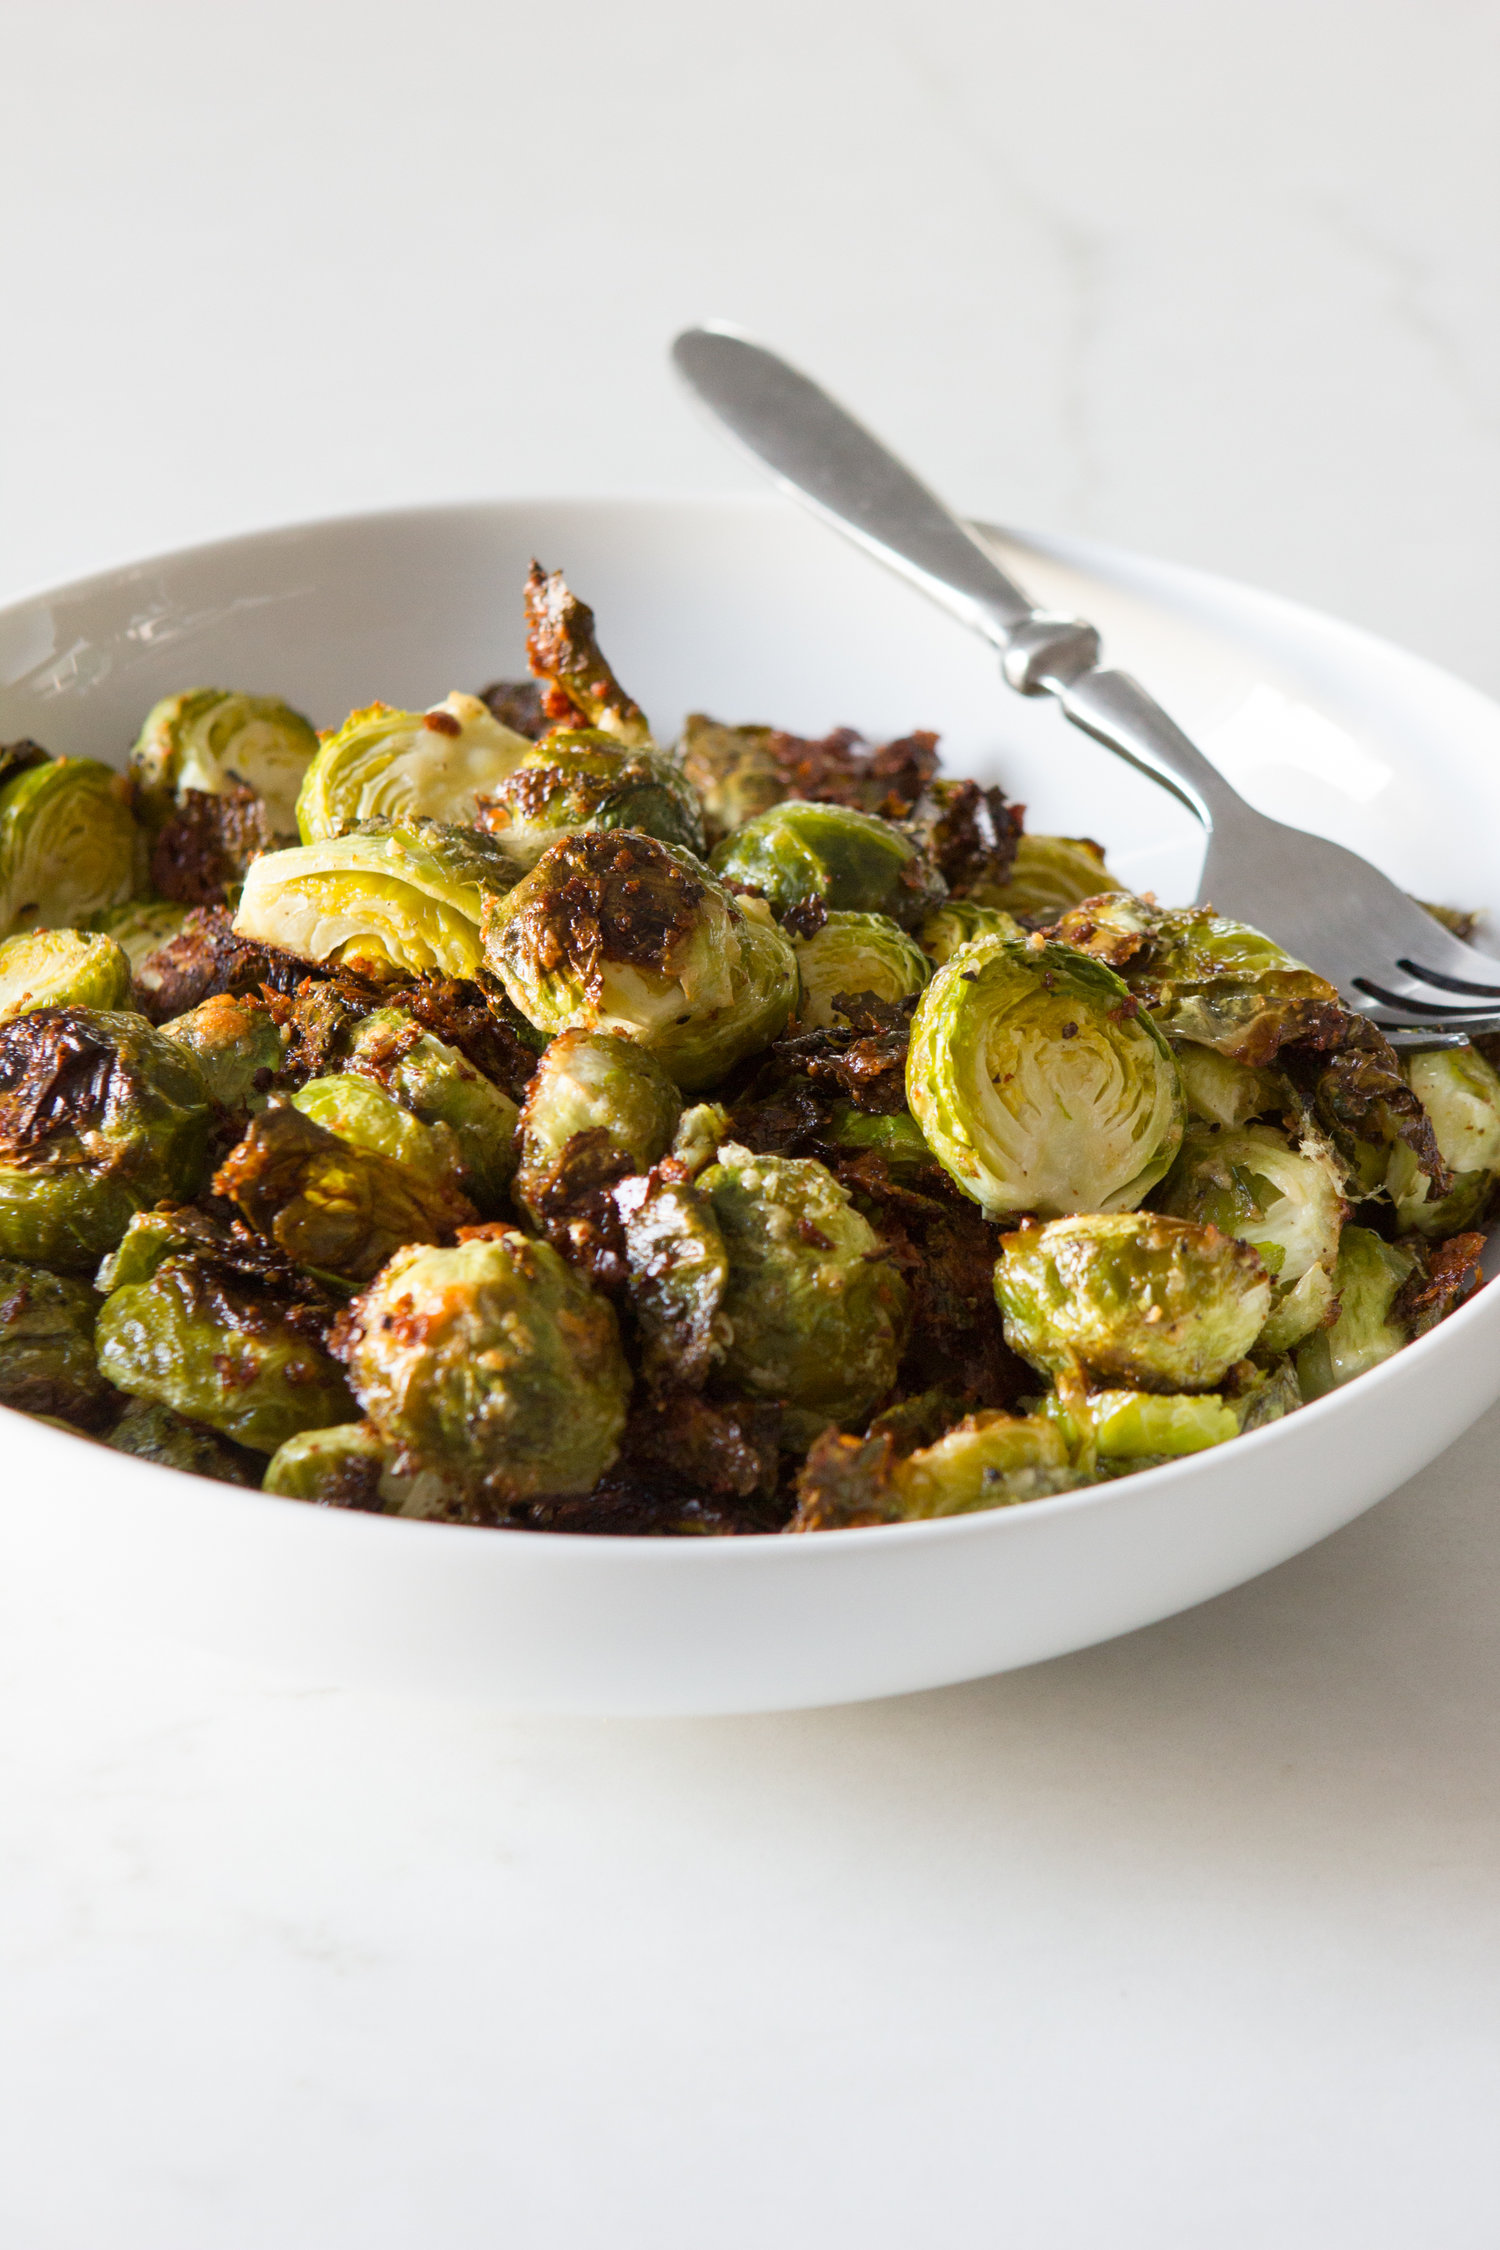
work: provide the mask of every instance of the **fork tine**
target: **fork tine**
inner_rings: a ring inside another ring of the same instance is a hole
[[[1429,984],[1451,992],[1500,999],[1500,984],[1476,982],[1422,966],[1413,960],[1402,958],[1397,963],[1398,967],[1412,976],[1424,979]]]
[[[1395,990],[1364,977],[1356,977],[1352,982],[1358,992],[1405,1017],[1409,1015],[1426,1016],[1459,1025],[1474,1019],[1494,1015],[1496,1010],[1473,1004],[1465,1007],[1451,1000],[1429,999],[1422,996],[1420,989]]]

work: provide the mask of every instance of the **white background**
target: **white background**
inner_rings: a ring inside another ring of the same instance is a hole
[[[695,1724],[543,1723],[347,1694],[310,1696],[175,1651],[79,1644],[0,1588],[0,2232],[9,2250],[313,2250],[988,2246],[1466,2246],[1500,2237],[1494,2122],[1500,2089],[1500,1552],[1494,1415],[1412,1488],[1316,1552],[1210,1607],[1106,1649],[970,1688],[845,1712]],[[0,596],[146,550],[299,514],[462,493],[726,488],[750,479],[675,395],[662,349],[689,318],[733,316],[815,368],[976,514],[1114,540],[1253,579],[1381,629],[1499,691],[1500,9],[1490,0],[1073,0],[794,5],[166,5],[0,5]]]

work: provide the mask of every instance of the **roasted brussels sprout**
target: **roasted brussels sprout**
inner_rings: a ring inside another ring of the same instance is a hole
[[[463,1164],[456,1136],[445,1124],[428,1125],[402,1106],[380,1083],[351,1072],[310,1079],[290,1096],[293,1106],[324,1129],[358,1149],[371,1151],[405,1168],[427,1186],[441,1193],[458,1190]]]
[[[700,799],[709,842],[713,844],[787,796],[788,780],[771,746],[776,739],[775,730],[762,725],[728,726],[697,712],[687,716],[677,751],[684,774]]]
[[[722,1310],[728,1281],[728,1255],[709,1198],[681,1176],[682,1167],[670,1162],[657,1169],[622,1180],[613,1192],[625,1246],[630,1294],[641,1335],[643,1368],[648,1380],[659,1387],[671,1383],[698,1389],[725,1352],[730,1332]]]
[[[0,1254],[87,1274],[121,1238],[133,1213],[164,1198],[192,1196],[203,1182],[213,1113],[203,1072],[193,1056],[133,1013],[56,1008],[43,1010],[0,1027]]]
[[[561,571],[546,573],[534,563],[527,582],[525,601],[527,658],[533,674],[547,683],[546,708],[553,719],[600,729],[630,747],[650,748],[650,731],[641,709],[623,689],[598,646],[593,611],[570,591]]]
[[[1322,1322],[1333,1300],[1333,1275],[1346,1208],[1337,1169],[1328,1151],[1311,1139],[1296,1147],[1274,1126],[1255,1124],[1236,1128],[1190,1125],[1172,1171],[1152,1197],[1160,1210],[1219,1230],[1253,1246],[1273,1281],[1272,1307],[1258,1342],[1259,1352],[1284,1353]]]
[[[988,1409],[960,1420],[932,1443],[900,1457],[878,1424],[866,1440],[828,1431],[811,1447],[798,1479],[799,1506],[789,1530],[807,1532],[949,1516],[1020,1503],[1066,1490],[1085,1480],[1071,1464],[1065,1439],[1053,1421],[1041,1416],[1018,1417]]]
[[[1266,1068],[1256,1069],[1193,1042],[1179,1041],[1174,1048],[1190,1118],[1212,1125],[1236,1127],[1258,1118],[1280,1113],[1294,1106],[1287,1081],[1277,1071]]]
[[[175,901],[139,898],[122,905],[100,910],[88,918],[87,928],[111,937],[125,952],[133,974],[137,974],[150,956],[179,933],[186,917],[187,909]]]
[[[1395,1314],[1396,1301],[1418,1266],[1415,1254],[1408,1246],[1386,1242],[1370,1228],[1348,1224],[1343,1230],[1333,1282],[1339,1312],[1331,1325],[1308,1336],[1294,1355],[1303,1396],[1311,1401],[1391,1357],[1410,1340],[1410,1330]]]
[[[322,737],[303,781],[296,807],[296,827],[306,845],[344,836],[375,820],[406,826],[421,818],[459,826],[474,822],[480,801],[501,785],[533,747],[527,738],[500,723],[479,698],[456,692],[425,713],[394,709],[381,703],[351,713],[340,728]]]
[[[693,1180],[715,1158],[722,1142],[731,1136],[732,1127],[729,1112],[720,1102],[708,1101],[684,1109],[675,1130],[670,1153]]]
[[[1169,1044],[1109,968],[1063,945],[990,937],[974,940],[940,969],[916,1005],[906,1069],[907,1100],[929,1146],[960,1188],[991,1217],[1030,1212],[1043,1217],[1134,1208],[1168,1170],[1181,1138],[1184,1101]]]
[[[198,1059],[211,1100],[227,1112],[239,1113],[262,1104],[284,1060],[288,1035],[264,999],[220,994],[162,1026],[163,1035],[189,1050]]]
[[[1344,1017],[1335,988],[1256,929],[1200,906],[1170,911],[1122,892],[1088,899],[1062,916],[1050,935],[1114,966],[1169,1038],[1192,1041],[1255,1068],[1271,1062],[1285,1044],[1310,1037],[1326,1039]]]
[[[1257,1251],[1216,1228],[1154,1213],[1133,1212],[1069,1217],[1006,1235],[994,1276],[1007,1343],[1035,1368],[1059,1381],[1076,1384],[1079,1378],[1159,1392],[1212,1391],[1255,1342],[1270,1309],[1271,1283]]]
[[[487,911],[484,926],[485,957],[517,1008],[539,1030],[553,1034],[573,1028],[619,1032],[652,1052],[681,1087],[694,1090],[721,1076],[735,1061],[765,1045],[784,1027],[797,993],[797,970],[791,944],[759,901],[735,899],[692,855],[630,831],[574,833],[552,846],[523,881]]]
[[[1434,1238],[1453,1234],[1483,1218],[1500,1176],[1500,1075],[1476,1049],[1467,1046],[1403,1057],[1401,1072],[1429,1118],[1440,1157],[1453,1176],[1447,1194],[1433,1196],[1432,1180],[1402,1143],[1406,1161],[1389,1181],[1401,1229]]]
[[[1025,833],[1019,836],[1011,869],[1002,884],[978,882],[969,893],[976,901],[1034,922],[1055,917],[1088,898],[1125,889],[1108,872],[1101,847],[1089,839]]]
[[[251,1275],[230,1271],[212,1257],[174,1253],[163,1260],[149,1280],[115,1289],[99,1314],[97,1337],[100,1370],[119,1390],[169,1408],[189,1421],[206,1425],[255,1452],[270,1454],[297,1431],[355,1417],[355,1409],[338,1369],[322,1347],[327,1308],[286,1298]]]
[[[328,1428],[303,1430],[286,1440],[277,1450],[265,1471],[262,1488],[267,1494],[328,1506],[375,1513],[384,1511],[382,1484],[388,1469],[388,1450],[367,1422],[349,1422]]]
[[[682,1109],[681,1097],[671,1078],[647,1049],[613,1033],[572,1030],[560,1034],[546,1049],[530,1085],[520,1119],[521,1154],[513,1190],[520,1207],[540,1226],[549,1213],[550,1191],[567,1152],[584,1136],[614,1177],[645,1173],[667,1152]]]
[[[711,1206],[730,1260],[723,1310],[731,1331],[723,1366],[728,1383],[754,1397],[786,1403],[788,1437],[808,1442],[825,1423],[849,1421],[866,1413],[894,1382],[907,1318],[907,1290],[871,1227],[827,1169],[817,1160],[754,1155],[745,1146],[729,1141],[697,1184]]]
[[[261,1482],[262,1458],[211,1429],[185,1419],[166,1406],[144,1398],[131,1399],[105,1441],[109,1448],[170,1468],[243,1487],[257,1488]]]
[[[881,1157],[894,1177],[934,1172],[937,1162],[914,1118],[904,1109],[890,1114],[873,1114],[845,1102],[835,1104],[826,1121],[826,1138],[836,1149],[853,1153],[867,1150]]]
[[[455,1048],[402,1011],[381,1009],[369,1015],[353,1034],[346,1069],[373,1078],[418,1120],[452,1135],[459,1162],[458,1185],[484,1216],[495,1216],[516,1166],[516,1129],[520,1114],[516,1103]]]
[[[796,1020],[800,1029],[827,1028],[844,1014],[836,1004],[837,997],[870,994],[889,1002],[913,996],[925,986],[932,974],[929,961],[915,940],[886,915],[836,911],[826,915],[819,927],[807,938],[792,935],[802,989]]]
[[[0,1404],[91,1430],[101,1428],[118,1408],[119,1399],[98,1371],[93,1340],[98,1300],[84,1282],[62,1278],[41,1267],[0,1259]]]
[[[249,1224],[298,1264],[351,1281],[367,1281],[401,1245],[439,1242],[475,1219],[474,1209],[445,1176],[441,1176],[330,1131],[299,1107],[280,1103],[260,1113],[214,1177],[215,1192],[236,1204]],[[319,1082],[368,1098],[359,1103],[366,1124],[377,1101],[387,1105],[380,1126],[397,1120],[415,1136],[432,1132],[401,1111],[378,1087],[358,1079]],[[338,1112],[347,1129],[355,1104],[351,1101]],[[303,1089],[296,1101],[304,1102],[311,1089]]]
[[[1447,1197],[1454,1178],[1441,1156],[1431,1119],[1402,1072],[1400,1059],[1378,1027],[1365,1016],[1340,1011],[1322,1036],[1305,1047],[1289,1047],[1279,1059],[1297,1091],[1302,1108],[1333,1144],[1354,1196],[1387,1195],[1409,1200],[1418,1194],[1418,1176],[1426,1176],[1433,1197]]]
[[[316,751],[318,738],[309,722],[279,699],[204,688],[166,697],[150,710],[130,755],[137,807],[152,828],[160,828],[191,790],[215,797],[241,785],[263,800],[271,830],[276,835],[296,834],[296,803],[303,777]]]
[[[579,1279],[552,1247],[510,1229],[490,1226],[442,1250],[412,1244],[399,1251],[343,1318],[335,1341],[365,1415],[403,1470],[427,1469],[492,1498],[498,1508],[537,1495],[587,1492],[615,1459],[624,1425],[631,1381],[612,1310]]]
[[[632,829],[701,855],[705,847],[701,809],[691,786],[671,758],[654,749],[627,749],[600,729],[552,732],[482,799],[478,823],[502,842],[519,867],[529,868],[560,835],[580,830]]]
[[[478,831],[426,822],[398,828],[373,825],[350,835],[263,855],[251,867],[233,926],[238,935],[321,964],[340,964],[379,982],[435,970],[458,978],[471,978],[481,963],[479,924],[484,900],[502,898],[518,872],[499,844]]]
[[[1155,1394],[1129,1389],[1092,1391],[1084,1401],[1069,1400],[1066,1411],[1074,1420],[1081,1412],[1088,1425],[1088,1448],[1094,1459],[1105,1464],[1122,1463],[1143,1466],[1205,1450],[1240,1435],[1241,1423],[1233,1405],[1215,1393]]]
[[[131,967],[121,947],[112,938],[66,929],[29,931],[0,941],[0,1021],[9,1021],[48,1006],[73,1006],[99,1010],[123,1009],[129,1003]]]
[[[716,873],[731,886],[760,893],[780,912],[816,898],[828,909],[885,914],[905,928],[918,928],[947,892],[943,879],[907,834],[892,822],[843,806],[794,799],[779,804],[744,824],[714,848],[711,863]]]
[[[980,904],[970,897],[954,897],[947,900],[925,918],[919,932],[921,947],[935,967],[941,967],[963,946],[980,937],[996,936],[1019,939],[1026,934],[1013,916],[1004,910]]]
[[[57,929],[84,924],[96,913],[129,900],[136,888],[141,854],[140,836],[130,808],[128,780],[104,764],[89,759],[58,759],[14,773],[0,784],[0,935],[23,929]]]

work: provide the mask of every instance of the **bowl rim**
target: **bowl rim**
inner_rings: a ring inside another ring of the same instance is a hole
[[[1128,1490],[1134,1495],[1180,1483],[1222,1452],[1217,1446],[1116,1479],[1025,1502],[938,1518],[842,1528],[789,1539],[785,1531],[741,1533],[727,1538],[527,1530],[521,1527],[450,1524],[426,1519],[296,1506],[310,1522],[334,1516],[374,1537],[419,1534],[486,1543],[545,1540],[548,1550],[631,1555],[638,1567],[673,1568],[699,1556],[707,1568],[733,1567],[721,1557],[741,1550],[818,1553],[877,1543],[970,1539],[1016,1535],[1020,1522],[1093,1512]],[[767,491],[683,492],[648,490],[615,493],[517,492],[409,502],[289,519],[128,559],[79,576],[8,594],[0,604],[0,620],[52,599],[87,599],[162,568],[219,562],[270,544],[353,530],[370,531],[540,507],[623,514],[643,507],[690,516],[732,509],[769,517],[793,509],[791,501]],[[1292,598],[1216,572],[1104,542],[1032,531],[972,517],[973,527],[1081,567],[1147,567],[1159,583],[1138,596],[1152,604],[1170,602],[1170,584],[1221,589],[1425,669],[1494,709],[1492,698],[1430,660],[1362,627]],[[1410,1379],[1417,1367],[1486,1319],[1500,1324],[1500,1274],[1495,1274],[1433,1328],[1378,1365],[1276,1422],[1229,1440],[1241,1462],[1244,1448],[1268,1449],[1296,1442],[1307,1415],[1324,1422],[1372,1394],[1363,1386]],[[189,1478],[227,1503],[282,1503],[284,1498],[121,1454],[119,1458],[160,1477]],[[53,1437],[106,1451],[106,1441],[48,1424],[22,1410],[0,1405],[0,1415]]]

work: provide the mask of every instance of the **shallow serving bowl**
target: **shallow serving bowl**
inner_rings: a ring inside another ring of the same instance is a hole
[[[1500,1393],[1500,1290],[1490,1283],[1446,1323],[1373,1373],[1271,1428],[1123,1482],[966,1519],[795,1538],[632,1540],[469,1529],[325,1511],[157,1469],[1,1409],[0,1567],[55,1607],[233,1650],[299,1676],[480,1695],[513,1706],[602,1713],[711,1713],[812,1705],[926,1687],[1036,1661],[1138,1627],[1240,1583],[1344,1524],[1433,1458]],[[880,737],[927,725],[942,731],[949,770],[1002,781],[1038,829],[1098,837],[1122,877],[1169,899],[1191,896],[1199,857],[1193,823],[1173,800],[1068,729],[1049,705],[1025,705],[1003,689],[986,649],[820,528],[776,500],[702,502],[513,502],[424,509],[278,530],[125,568],[0,610],[0,741],[30,734],[53,750],[122,760],[146,707],[166,691],[208,683],[282,694],[324,726],[376,698],[415,707],[521,669],[520,588],[531,555],[561,566],[598,611],[606,649],[667,740],[689,708],[816,733],[843,722]],[[1013,547],[1017,575],[1053,606],[1077,608],[1105,628],[1112,658],[1139,672],[1256,804],[1362,850],[1422,897],[1500,910],[1500,708],[1417,658],[1311,612],[1206,576],[1068,542]]]

